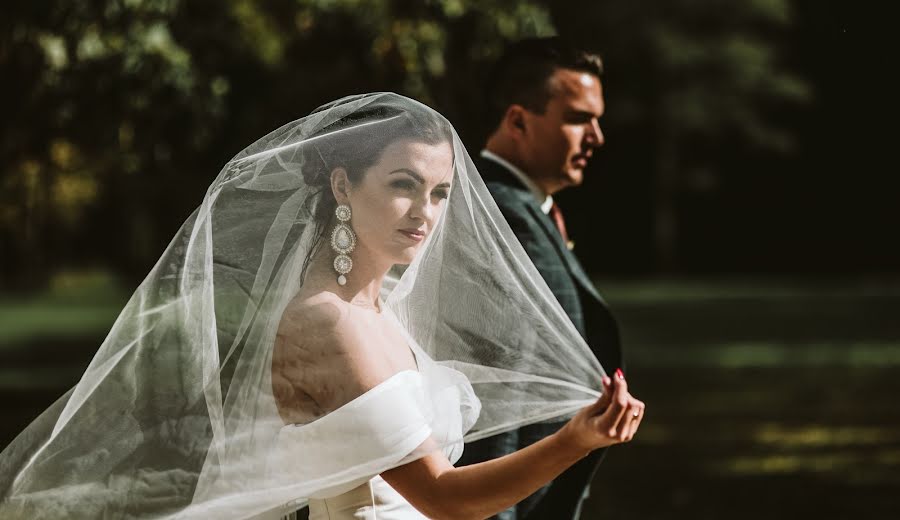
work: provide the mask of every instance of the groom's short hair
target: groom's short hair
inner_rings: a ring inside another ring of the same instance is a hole
[[[601,78],[603,71],[603,63],[599,55],[587,51],[560,37],[529,38],[509,45],[494,67],[488,79],[486,93],[488,121],[491,128],[496,128],[510,105],[518,104],[535,113],[542,113],[553,94],[549,80],[557,69],[570,69],[589,73]]]

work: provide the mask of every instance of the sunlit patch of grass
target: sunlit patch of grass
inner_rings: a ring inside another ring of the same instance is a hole
[[[110,274],[100,271],[86,272],[64,272],[53,278],[45,291],[23,299],[0,298],[0,349],[36,338],[84,336],[89,335],[100,336],[110,327],[127,299],[127,293]]]
[[[603,295],[613,302],[625,304],[669,304],[673,303],[748,300],[782,301],[808,299],[813,293],[819,299],[845,298],[900,297],[900,279],[878,279],[864,280],[856,279],[820,281],[789,280],[740,278],[734,279],[671,279],[667,280],[647,279],[624,280],[596,278],[595,283]]]
[[[32,304],[11,308],[0,308],[0,344],[9,345],[37,337],[83,336],[90,334],[99,334],[111,327],[120,307],[102,307],[86,306],[78,308],[62,307],[38,304]]]
[[[757,475],[795,473],[800,472],[823,472],[833,471],[841,467],[849,467],[861,463],[861,457],[849,454],[775,454],[777,455],[746,456],[731,458],[721,463],[721,469],[725,472],[746,475]]]
[[[719,463],[713,464],[713,469],[718,472],[742,475],[767,475],[801,473],[837,473],[862,468],[890,467],[890,471],[896,471],[900,465],[900,449],[886,449],[873,452],[859,453],[810,453],[770,454],[754,456],[742,456],[729,458]]]
[[[805,448],[862,445],[882,445],[888,443],[900,443],[900,432],[896,428],[880,427],[847,426],[843,427],[831,427],[820,424],[789,428],[778,424],[765,424],[758,427],[752,434],[753,440],[758,443],[776,445],[782,447],[798,447]]]
[[[773,423],[768,423],[754,427],[732,430],[708,430],[704,432],[704,443],[708,445],[723,445],[736,443],[760,447],[791,450],[875,446],[883,446],[891,444],[900,444],[900,429],[883,426],[830,426],[819,424],[791,427]],[[679,437],[680,433],[663,424],[654,423],[651,416],[642,424],[639,442],[643,444],[668,444],[687,440]]]
[[[630,353],[631,358],[645,366],[711,366],[729,368],[838,365],[850,367],[881,366],[900,366],[900,342],[862,341],[849,343],[843,342],[795,342],[717,341],[708,345],[699,345],[688,348],[654,347],[642,345],[635,346]]]

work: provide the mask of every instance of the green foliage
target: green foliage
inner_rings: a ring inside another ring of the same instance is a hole
[[[677,202],[685,192],[716,189],[729,174],[730,162],[740,153],[788,154],[795,149],[795,130],[784,123],[783,112],[795,111],[813,96],[808,82],[790,72],[786,37],[793,21],[788,0],[758,0],[725,4],[715,0],[676,0],[665,2],[563,2],[550,4],[553,19],[561,33],[572,35],[588,45],[602,50],[607,66],[606,90],[611,126],[641,128],[645,155],[652,158],[653,224],[657,270],[678,271],[679,214]],[[691,171],[704,172],[695,182]]]
[[[782,36],[792,23],[788,0],[755,0],[727,6],[713,0],[677,0],[665,3],[436,0],[53,0],[35,5],[23,2],[5,5],[0,30],[0,75],[16,80],[0,84],[0,110],[4,115],[0,152],[0,287],[32,287],[45,283],[52,271],[66,265],[107,265],[136,279],[144,275],[179,225],[199,201],[207,185],[228,158],[262,134],[339,96],[366,91],[391,90],[415,97],[443,111],[470,145],[478,145],[485,134],[480,100],[487,68],[510,40],[559,32],[602,50],[610,72],[605,82],[611,124],[652,129],[643,139],[656,164],[658,222],[673,222],[672,202],[686,183],[685,171],[700,168],[719,178],[724,162],[714,154],[682,154],[690,146],[713,151],[727,142],[784,152],[791,149],[793,132],[778,120],[778,112],[811,98],[807,83],[785,71]],[[672,248],[676,226],[658,224],[661,249]]]
[[[653,119],[668,135],[661,138],[677,140],[679,145],[691,139],[713,140],[734,134],[749,144],[786,151],[791,147],[790,132],[774,121],[772,108],[802,104],[811,98],[810,86],[790,72],[784,60],[785,48],[782,40],[793,20],[788,0],[758,0],[725,5],[714,0],[675,0],[663,4],[644,2],[596,2],[588,6],[569,3],[553,4],[554,19],[561,31],[578,35],[582,40],[599,47],[612,65],[612,82],[628,86],[616,92],[617,101],[640,108],[632,117]]]
[[[353,92],[394,90],[458,113],[470,113],[480,87],[472,77],[499,53],[506,40],[553,32],[548,13],[538,2],[442,0],[421,2],[346,0],[99,0],[75,2],[56,0],[34,5],[6,5],[0,30],[0,75],[17,80],[5,84],[0,94],[4,122],[0,143],[0,287],[27,288],[42,284],[59,265],[106,264],[137,279],[145,273],[177,227],[199,201],[206,186],[227,158],[267,131],[327,101]],[[473,115],[462,126],[478,124]]]

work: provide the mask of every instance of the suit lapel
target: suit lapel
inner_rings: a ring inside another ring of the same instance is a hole
[[[592,296],[603,304],[603,300],[584,271],[574,254],[568,249],[555,225],[548,216],[543,212],[532,194],[524,184],[503,166],[490,159],[479,158],[477,162],[478,169],[485,181],[495,180],[516,188],[525,204],[531,215],[540,225],[563,260],[572,277]]]
[[[542,212],[535,202],[528,205],[528,210],[532,213],[532,217],[537,221],[548,236],[556,249],[558,254],[562,257],[570,273],[583,287],[586,291],[598,300],[603,301],[577,259],[571,251],[565,245],[559,232],[548,216]]]

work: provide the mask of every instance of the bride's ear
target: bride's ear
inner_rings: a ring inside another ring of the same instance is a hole
[[[346,169],[339,167],[331,171],[330,181],[331,189],[334,197],[338,204],[349,204],[350,181]]]

